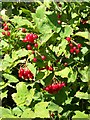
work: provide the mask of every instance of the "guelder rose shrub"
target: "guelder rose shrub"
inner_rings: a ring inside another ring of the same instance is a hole
[[[2,51],[0,53],[2,57],[2,65],[0,70],[2,71],[2,79],[0,82],[1,97],[2,105],[0,108],[2,114],[1,115],[2,118],[18,118],[45,119],[63,120],[67,119],[67,120],[75,118],[88,118],[89,116],[90,110],[88,106],[90,105],[88,94],[90,91],[88,88],[90,85],[90,39],[89,35],[90,23],[89,11],[90,11],[90,2],[54,2],[46,1],[42,2],[38,2],[32,2],[28,3],[20,2],[22,3],[15,2],[11,3],[11,2],[2,3],[2,8],[0,17],[2,25],[2,27],[0,30],[0,35],[2,39],[0,46],[2,47]]]

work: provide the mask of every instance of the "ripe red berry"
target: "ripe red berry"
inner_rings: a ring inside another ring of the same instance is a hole
[[[38,44],[36,42],[34,45],[35,48],[38,48]]]
[[[25,33],[26,31],[26,29],[25,28],[21,28],[22,32]]]
[[[68,64],[66,61],[64,64],[65,67],[69,65]]]
[[[74,53],[74,51],[71,47],[70,52],[70,53]]]
[[[72,38],[68,37],[66,39],[69,43],[71,39]]]
[[[7,25],[3,28],[5,31],[9,31],[7,30],[9,29]]]
[[[28,40],[29,39],[25,38],[21,41],[26,42],[28,42]]]
[[[5,23],[3,23],[4,28],[7,24]]]
[[[60,24],[62,23],[61,20],[58,20],[57,23]]]
[[[30,44],[27,45],[27,50],[32,50],[32,48]]]
[[[75,52],[77,54],[81,51],[78,49],[76,49]]]
[[[33,62],[37,62],[37,58],[33,58]]]
[[[6,34],[8,36],[10,36],[10,32],[8,30]]]
[[[69,45],[72,49],[73,45],[71,42]]]
[[[57,17],[60,18],[61,18],[61,15],[59,13]]]
[[[33,33],[29,33],[31,34],[26,35],[26,37],[28,41],[28,42],[33,43],[34,43]]]
[[[48,70],[53,71],[53,67],[51,65],[48,69]]]
[[[44,60],[46,59],[46,56],[42,55],[44,56],[41,56],[41,59]]]
[[[6,35],[5,32],[2,32],[3,35]]]
[[[33,33],[33,38],[36,39],[38,39],[38,35],[34,34]]]
[[[82,46],[80,43],[76,46],[79,48],[83,47]]]
[[[66,86],[67,85],[63,82],[61,83],[62,87]]]
[[[73,49],[74,52],[76,50],[76,46],[74,46]]]

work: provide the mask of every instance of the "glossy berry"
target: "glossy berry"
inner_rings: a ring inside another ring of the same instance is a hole
[[[71,47],[70,52],[70,53],[74,53],[74,51]]]
[[[34,43],[33,33],[31,33],[27,35],[26,38],[27,38],[28,42],[33,43]]]
[[[34,45],[35,48],[38,48],[38,44],[36,42]]]
[[[36,39],[38,39],[38,35],[34,34],[33,33],[33,38]]]
[[[7,30],[9,29],[7,25],[3,28],[5,31],[9,31]]]
[[[71,42],[69,45],[72,49],[73,45]]]
[[[8,36],[10,36],[10,32],[8,30],[6,34]]]
[[[6,35],[6,33],[4,32],[1,33],[4,35]]]
[[[27,45],[27,50],[32,50],[32,48],[30,44]]]
[[[64,64],[65,67],[69,65],[68,64],[66,61]]]
[[[21,41],[26,42],[28,42],[28,40],[29,39],[25,38]]]
[[[26,33],[26,29],[25,28],[21,28],[22,32],[25,33]]]
[[[37,58],[33,58],[33,62],[37,62]]]
[[[68,37],[66,39],[69,43],[71,39],[72,38]]]
[[[74,51],[77,49],[75,45],[73,48],[73,52]]]
[[[83,47],[82,46],[80,43],[76,46],[79,48]]]
[[[7,24],[8,23],[3,23],[4,28]]]
[[[42,55],[44,56],[41,56],[42,61],[43,60],[46,60],[46,56]]]
[[[60,24],[62,23],[61,20],[58,20],[57,23]]]
[[[53,67],[51,65],[48,69],[48,70],[53,71]]]
[[[75,52],[77,54],[81,51],[78,49],[76,49]]]

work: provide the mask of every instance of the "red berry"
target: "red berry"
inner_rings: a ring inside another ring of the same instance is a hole
[[[61,15],[59,13],[57,17],[60,18],[61,18]]]
[[[49,71],[49,66],[48,65],[45,67],[47,71],[48,69]]]
[[[10,36],[10,32],[8,30],[6,34],[8,36]]]
[[[70,53],[74,53],[74,51],[71,47],[70,52]]]
[[[51,65],[48,69],[48,70],[53,71],[53,67]]]
[[[76,46],[74,46],[73,49],[74,52],[76,50]]]
[[[32,51],[32,54],[35,54],[35,51]]]
[[[63,82],[61,83],[62,87],[66,86],[67,85]]]
[[[27,35],[26,38],[27,38],[28,42],[33,43],[34,43],[33,33],[31,33]]]
[[[5,32],[2,32],[3,35],[6,35]]]
[[[78,49],[75,50],[76,54],[77,54],[81,51]]]
[[[38,35],[34,34],[33,33],[33,38],[36,39],[38,39]]]
[[[79,48],[83,47],[82,46],[80,43],[76,46]]]
[[[26,31],[26,29],[25,28],[21,28],[22,32],[25,33]]]
[[[57,23],[60,24],[62,23],[61,20],[58,20]]]
[[[8,29],[9,29],[7,25],[3,28],[6,32]]]
[[[69,65],[68,64],[66,61],[64,64],[65,67]]]
[[[44,56],[41,56],[41,59],[44,60],[46,59],[46,56],[42,55]]]
[[[58,83],[58,89],[60,90],[62,88],[62,84],[60,83]]]
[[[3,23],[4,28],[7,24],[5,23]]]
[[[21,41],[25,42],[28,42],[28,39],[26,38]]]
[[[37,58],[33,58],[33,62],[37,62]]]
[[[27,45],[27,50],[32,50],[32,48],[30,44]]]
[[[69,45],[72,49],[73,45],[71,42]]]
[[[69,43],[71,39],[72,38],[68,37],[66,39]]]
[[[38,48],[38,44],[36,42],[34,45],[35,48]]]

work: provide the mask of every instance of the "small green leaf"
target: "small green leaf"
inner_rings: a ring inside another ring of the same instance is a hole
[[[29,108],[25,109],[21,117],[22,118],[36,118],[36,116],[34,112]]]
[[[12,111],[12,112],[15,116],[20,117],[22,113],[22,111],[18,108],[20,107],[14,107]]]
[[[9,83],[14,82],[15,83],[19,81],[17,78],[12,75],[7,74],[3,74],[3,75],[6,80],[7,78]]]
[[[83,118],[81,119],[87,118],[88,120],[88,115],[83,112],[77,111],[75,111],[75,114],[77,114],[72,117],[75,118]]]
[[[85,55],[87,53],[88,49],[87,47],[83,47],[81,50],[81,52]]]
[[[46,10],[44,5],[40,5],[42,6],[37,7],[36,12],[36,16],[39,18],[43,18],[45,14],[45,10]]]
[[[36,113],[37,117],[42,118],[49,118],[49,110],[45,108],[48,106],[49,102],[40,102],[36,104],[35,107],[35,115]]]
[[[27,63],[27,66],[30,71],[34,74],[35,77],[36,74],[36,68],[33,64],[29,63]]]
[[[48,107],[49,110],[52,111],[58,111],[60,113],[63,109],[63,108],[56,104],[52,102],[51,101]]]
[[[87,91],[86,93],[82,92],[81,92],[78,91],[75,96],[81,99],[89,99],[88,95]]]
[[[63,69],[63,70],[55,72],[55,75],[61,76],[63,78],[68,78],[68,73],[69,75],[70,69],[67,67]]]
[[[69,25],[65,26],[64,31],[64,33],[62,35],[63,38],[68,37],[73,34],[73,30]]]
[[[17,118],[10,112],[12,111],[8,109],[3,107],[0,107],[0,117],[3,118]]]
[[[45,74],[44,72],[39,72],[36,76],[36,80],[39,80],[43,78]]]
[[[85,38],[85,39],[89,39],[90,40],[89,34],[90,34],[89,32],[78,32],[74,35],[77,36],[79,36]]]
[[[7,98],[7,94],[8,90],[4,91],[6,92],[1,92],[1,101],[3,98]]]

